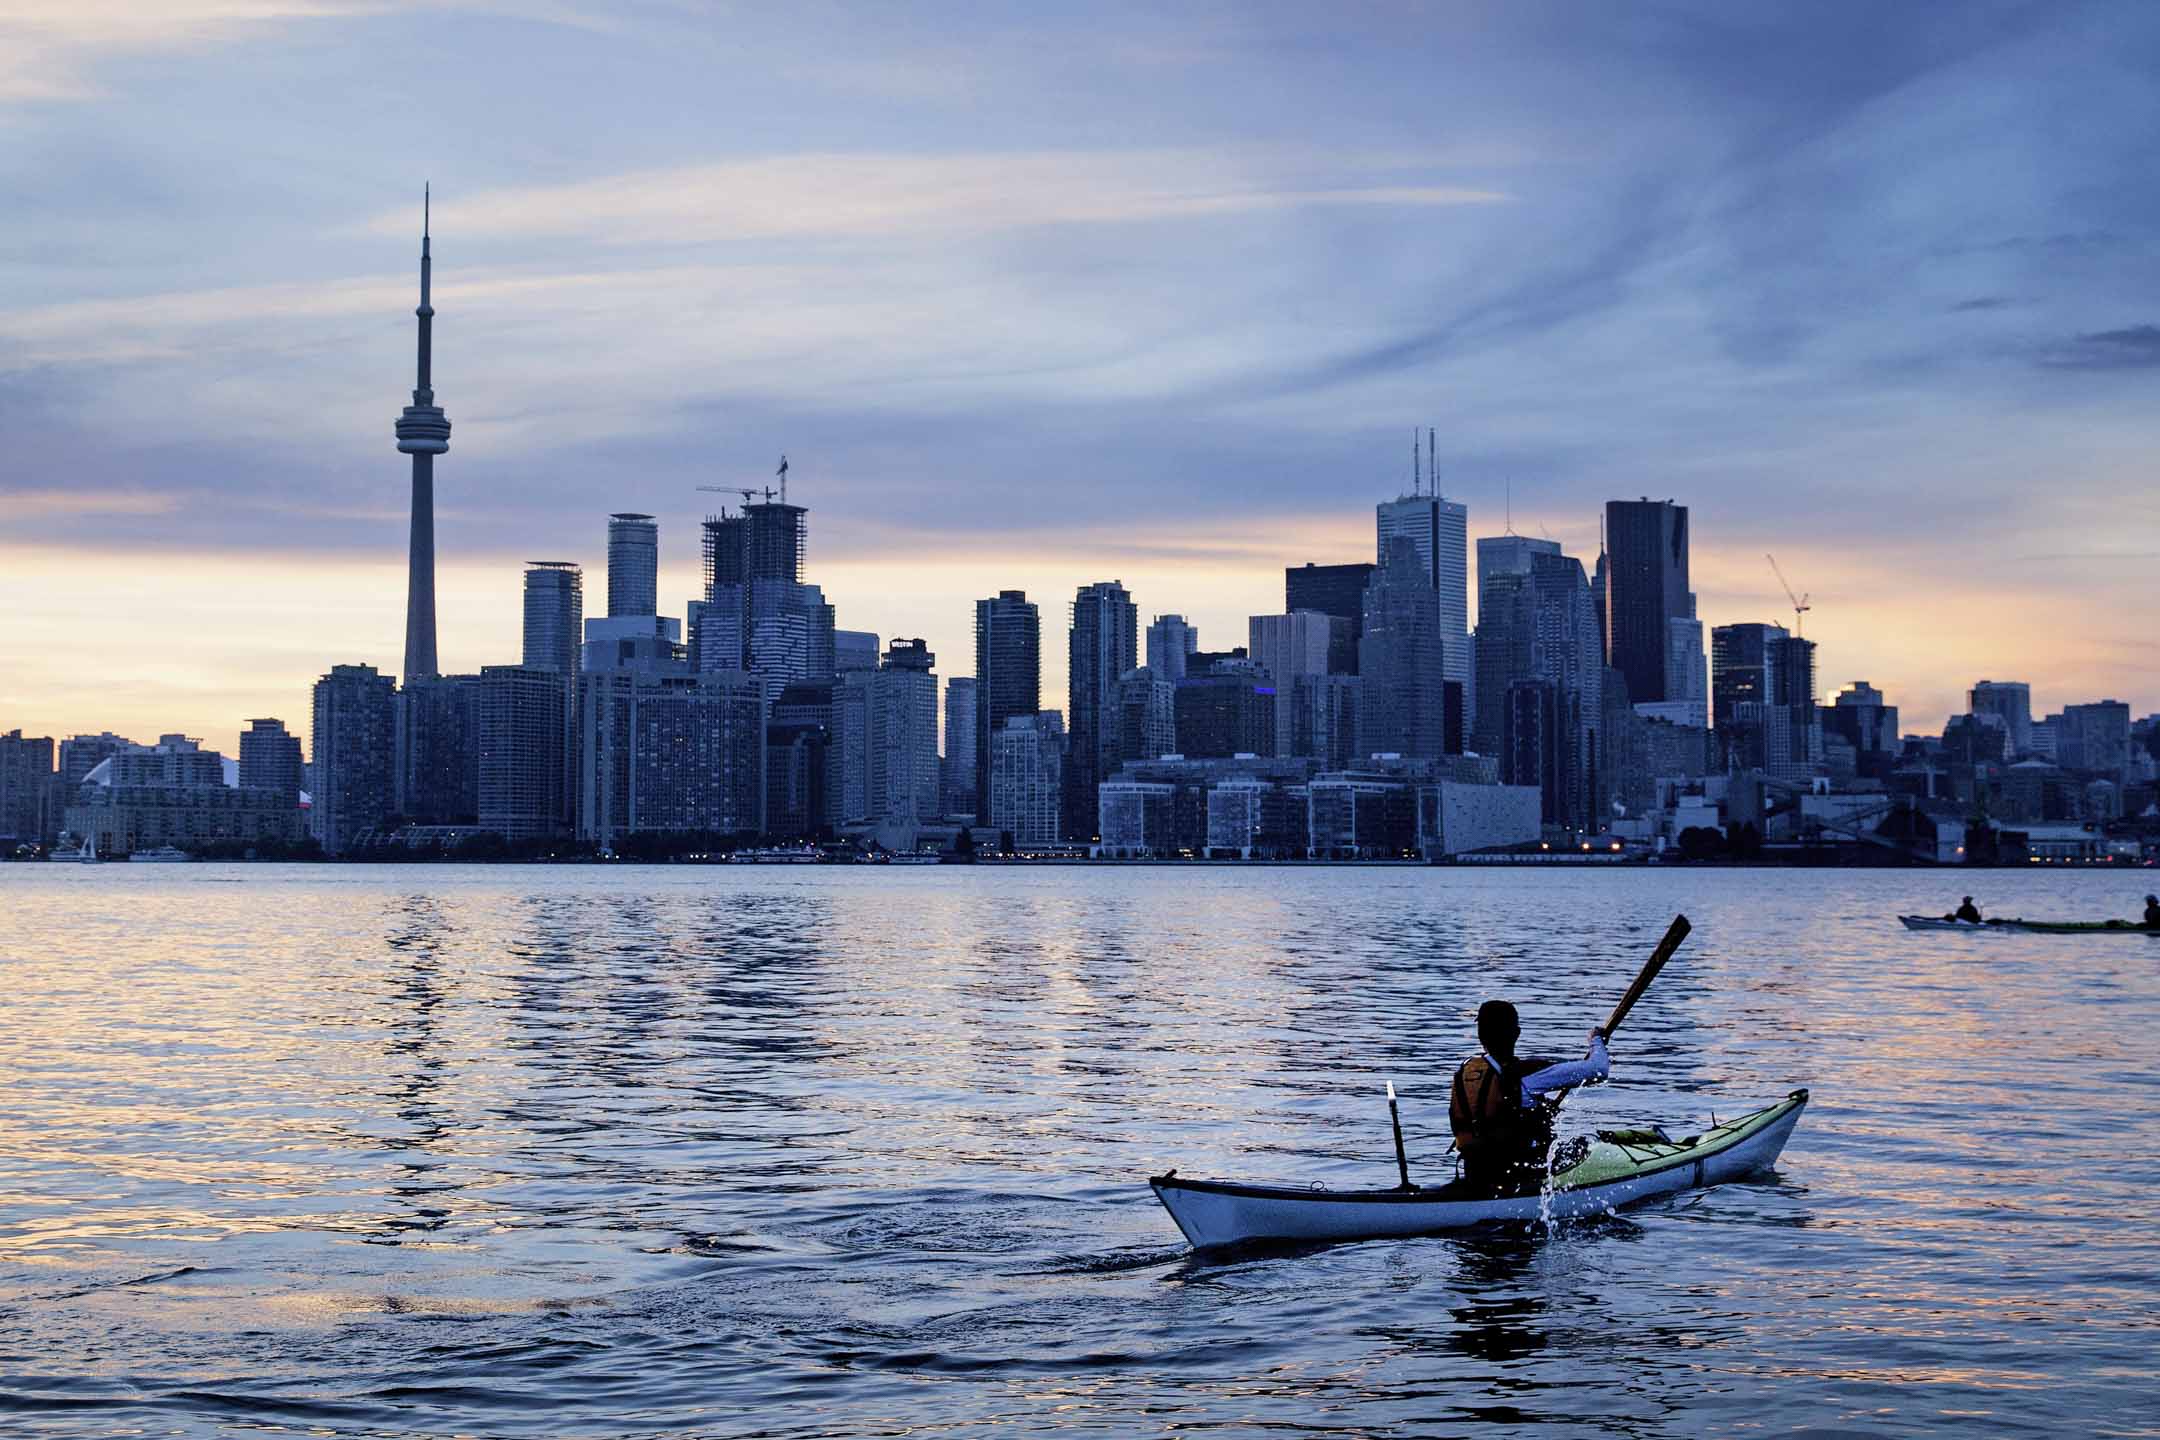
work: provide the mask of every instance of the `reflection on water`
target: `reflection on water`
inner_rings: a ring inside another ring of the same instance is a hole
[[[952,1433],[1022,1421],[1101,1436],[1223,1426],[1403,1433],[1693,1434],[1747,1428],[2052,1430],[2151,1434],[2150,1321],[2160,1297],[2160,1111],[2150,1038],[2160,1027],[2160,959],[2119,939],[1906,934],[1889,917],[1944,904],[1927,875],[1733,872],[1534,875],[1397,870],[757,870],[0,867],[0,948],[11,990],[0,1060],[11,1122],[0,1129],[0,1407],[10,1434],[279,1427],[337,1434]],[[1515,998],[1535,1049],[1571,1054],[1679,909],[1698,928],[1615,1044],[1616,1079],[1569,1104],[1570,1127],[1653,1121],[1689,1129],[1808,1085],[1816,1097],[1777,1174],[1551,1235],[1506,1233],[1209,1258],[1188,1255],[1140,1180],[1159,1169],[1349,1186],[1393,1181],[1382,1081],[1397,1081],[1414,1171],[1446,1178],[1446,1085],[1487,995]],[[2102,877],[1998,876],[1990,905],[2035,913],[2121,908]]]

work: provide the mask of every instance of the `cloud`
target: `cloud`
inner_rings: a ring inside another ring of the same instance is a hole
[[[2137,370],[2160,366],[2160,325],[2145,323],[2122,328],[2081,334],[2041,350],[2037,357],[2038,364],[2051,368],[2086,370]]]
[[[211,45],[247,28],[282,21],[350,16],[383,8],[383,0],[0,0],[0,102],[85,100],[98,93],[90,74],[96,60],[111,53]]]

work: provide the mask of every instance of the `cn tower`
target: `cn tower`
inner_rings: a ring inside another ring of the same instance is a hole
[[[434,312],[430,299],[429,191],[424,188],[423,231],[420,266],[420,302],[418,307],[417,374],[412,404],[405,408],[396,423],[397,450],[412,456],[412,479],[407,627],[403,675],[405,685],[438,675],[434,574],[433,463],[435,455],[447,452],[451,427],[441,408],[435,405],[431,379],[431,329]]]

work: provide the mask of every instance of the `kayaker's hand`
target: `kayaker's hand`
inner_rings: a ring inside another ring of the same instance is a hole
[[[1589,1043],[1594,1048],[1603,1045],[1606,1040],[1606,1033],[1603,1027],[1592,1029],[1589,1033]]]

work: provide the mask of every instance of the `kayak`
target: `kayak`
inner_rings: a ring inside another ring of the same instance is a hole
[[[1978,923],[1902,914],[1899,918],[1908,929],[2053,934],[2122,933],[2160,936],[2160,931],[2130,921],[2112,920],[2101,922],[2054,922],[2017,919],[1991,919]]]
[[[1724,1122],[1686,1139],[1670,1140],[1657,1130],[1602,1131],[1571,1164],[1555,1173],[1545,1193],[1499,1198],[1469,1194],[1459,1180],[1440,1187],[1357,1191],[1182,1179],[1174,1172],[1149,1178],[1152,1189],[1190,1244],[1201,1249],[1265,1241],[1318,1242],[1409,1236],[1465,1229],[1492,1223],[1569,1219],[1597,1215],[1650,1198],[1736,1179],[1774,1165],[1808,1100],[1803,1088],[1774,1105]]]

